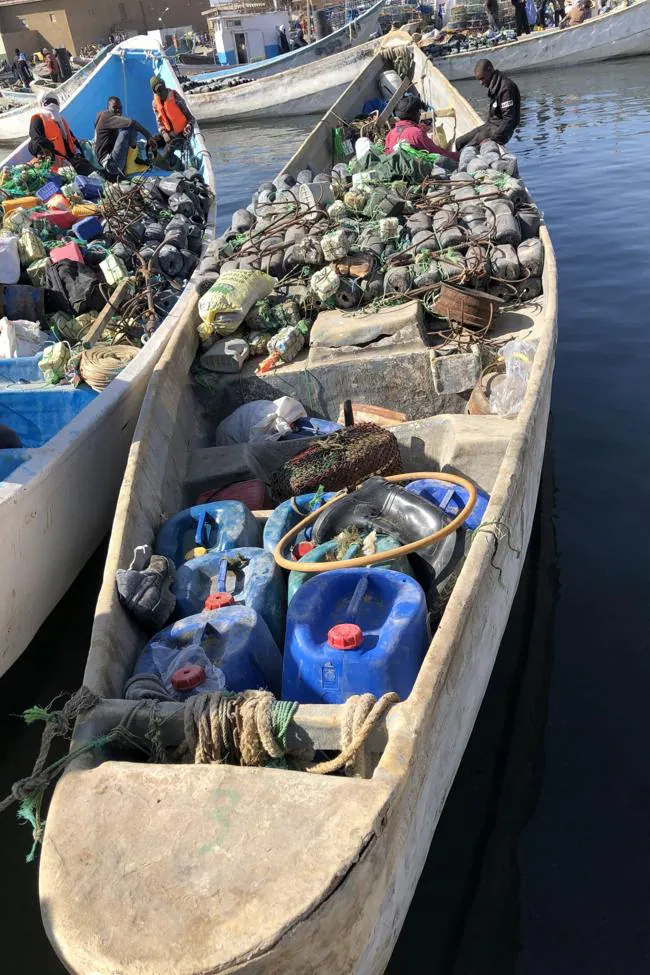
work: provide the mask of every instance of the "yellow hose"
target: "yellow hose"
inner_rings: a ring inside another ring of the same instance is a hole
[[[387,551],[378,552],[374,554],[335,562],[300,562],[287,560],[282,553],[289,543],[327,508],[340,498],[339,494],[311,513],[285,534],[275,547],[273,554],[276,563],[287,570],[314,573],[343,568],[362,567],[408,555],[441,540],[453,532],[464,523],[471,513],[477,500],[477,491],[472,482],[459,475],[436,472],[415,472],[389,476],[384,479],[391,482],[413,481],[419,479],[436,479],[465,488],[468,492],[468,500],[463,508],[454,519],[437,531],[423,538]]]

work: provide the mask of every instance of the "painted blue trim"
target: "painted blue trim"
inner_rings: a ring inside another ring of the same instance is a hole
[[[222,51],[218,52],[219,63],[223,65],[237,65],[236,55],[234,50],[230,50],[226,51]],[[218,75],[214,76],[218,78]]]
[[[269,45],[265,45],[265,58],[268,59],[276,57],[280,54],[280,50],[279,45],[275,44],[271,44]]]

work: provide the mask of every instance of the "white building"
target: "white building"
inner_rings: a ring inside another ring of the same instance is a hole
[[[283,24],[288,36],[289,22],[286,11],[273,11],[258,13],[242,13],[234,9],[229,11],[217,10],[208,14],[208,20],[214,39],[215,56],[218,63],[225,65],[233,65],[251,63],[274,57],[280,54],[278,39],[278,28]]]

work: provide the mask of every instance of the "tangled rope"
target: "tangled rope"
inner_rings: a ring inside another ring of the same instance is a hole
[[[306,771],[316,774],[330,774],[345,768],[346,775],[368,778],[371,772],[368,752],[365,745],[375,727],[386,712],[401,699],[395,692],[388,692],[378,700],[371,694],[354,695],[345,702],[343,720],[341,726],[341,750],[338,756],[330,760],[307,767]]]
[[[287,747],[286,736],[289,725],[298,707],[297,702],[277,701],[270,691],[249,691],[242,694],[221,693],[196,695],[185,702],[184,727],[185,740],[176,757],[200,764],[218,763],[245,766],[286,768]],[[353,696],[346,701],[341,728],[341,753],[331,760],[315,764],[297,762],[299,768],[314,774],[329,774],[344,769],[347,775],[368,778],[371,773],[370,757],[365,745],[381,718],[400,699],[396,693],[387,693],[378,700],[371,694]]]
[[[33,846],[27,858],[29,863],[33,860],[36,848],[42,838],[44,826],[41,816],[41,805],[46,790],[65,767],[71,758],[92,747],[97,747],[98,742],[94,742],[89,746],[84,746],[47,767],[45,765],[54,739],[58,737],[70,737],[76,719],[96,706],[101,700],[91,691],[83,685],[65,704],[61,710],[55,711],[38,707],[31,708],[24,712],[24,719],[29,725],[41,719],[46,723],[38,755],[30,775],[14,783],[9,794],[0,804],[0,814],[15,802],[20,802],[18,817],[32,824],[33,836]]]
[[[135,356],[139,350],[135,347],[123,344],[110,346],[95,346],[90,349],[85,349],[82,354],[80,364],[80,374],[90,387],[99,392],[103,391],[116,377]]]
[[[286,732],[298,706],[296,702],[276,701],[270,691],[248,691],[240,694],[227,693],[201,694],[191,698],[186,702],[184,716],[185,741],[178,756],[188,758],[196,764],[224,763],[233,765],[286,767],[284,760],[286,749]]]

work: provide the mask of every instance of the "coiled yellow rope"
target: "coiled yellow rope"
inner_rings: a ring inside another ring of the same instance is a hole
[[[100,392],[106,388],[128,363],[132,360],[139,350],[135,347],[123,344],[109,346],[96,346],[83,351],[79,367],[81,375],[88,385],[95,390]]]

